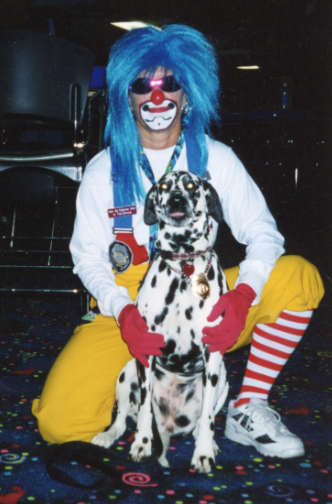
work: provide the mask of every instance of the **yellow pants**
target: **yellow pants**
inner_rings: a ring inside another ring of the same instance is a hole
[[[98,315],[92,322],[78,327],[65,347],[61,352],[49,373],[40,398],[33,401],[32,412],[37,419],[40,433],[45,440],[51,443],[61,443],[75,440],[90,441],[98,433],[103,431],[111,422],[111,415],[114,402],[116,380],[121,370],[132,357],[121,337],[119,328],[114,318]],[[296,256],[284,256],[278,260],[263,291],[259,305],[250,308],[245,327],[238,340],[230,351],[250,343],[254,326],[258,323],[274,323],[283,309],[293,311],[303,311],[316,308],[324,294],[323,284],[316,268],[303,258]],[[127,272],[116,276],[117,284],[128,288],[131,299],[135,300],[139,283],[147,268],[146,264],[130,267]],[[238,274],[238,266],[225,271],[229,288],[233,290]]]

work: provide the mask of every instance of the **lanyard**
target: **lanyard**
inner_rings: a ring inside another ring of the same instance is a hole
[[[165,173],[172,171],[181,153],[184,142],[184,134],[183,129],[180,134],[172,155],[170,160],[166,168]],[[140,165],[145,174],[152,184],[155,184],[156,182],[150,163],[143,149],[140,153]]]
[[[120,197],[119,192],[116,187],[116,183],[113,184],[114,207],[119,209],[119,214],[116,218],[116,225],[113,229],[114,234],[128,232],[133,234],[132,218],[132,214],[137,212],[134,208],[134,203],[125,207],[119,207],[119,201]],[[182,151],[183,145],[185,140],[183,131],[181,131],[176,145],[170,160],[166,168],[165,173],[172,171]],[[156,182],[150,163],[143,149],[140,151],[140,166],[143,171],[152,184],[155,184]],[[158,225],[156,224],[150,227],[150,257],[152,252],[153,246],[156,236]]]

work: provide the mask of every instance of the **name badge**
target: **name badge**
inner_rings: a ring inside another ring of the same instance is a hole
[[[131,265],[133,260],[133,254],[131,249],[125,242],[115,241],[110,245],[109,250],[109,254],[110,260],[114,268],[117,273],[122,273],[126,271]]]
[[[113,209],[108,209],[108,216],[109,218],[113,218],[127,216],[133,215],[137,213],[136,206],[134,205],[128,205],[128,206],[112,208]]]

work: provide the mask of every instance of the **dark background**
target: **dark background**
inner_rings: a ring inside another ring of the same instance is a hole
[[[182,23],[190,25],[206,34],[217,49],[220,60],[222,95],[221,111],[223,120],[220,127],[214,129],[215,137],[231,145],[261,189],[281,231],[285,235],[287,252],[303,255],[319,267],[328,291],[331,285],[332,272],[331,261],[332,244],[331,235],[331,121],[332,103],[331,26],[332,22],[331,3],[323,0],[249,0],[201,1],[177,0],[162,1],[137,0],[1,0],[0,5],[0,29],[25,29],[47,33],[52,19],[55,35],[82,45],[95,53],[95,65],[106,66],[110,46],[125,32],[112,26],[111,22],[136,19],[160,26],[171,23]],[[243,256],[243,248],[235,243],[225,225],[221,226],[217,246],[223,265],[227,267],[238,263]],[[238,65],[258,64],[261,69],[254,71],[237,70]],[[281,96],[284,82],[288,93],[288,105],[283,109]],[[95,144],[90,152],[91,157],[98,149]],[[294,183],[297,168],[298,184]]]

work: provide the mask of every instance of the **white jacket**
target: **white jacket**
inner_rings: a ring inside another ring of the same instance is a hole
[[[224,218],[236,240],[246,246],[246,258],[240,265],[240,271],[237,283],[245,283],[251,286],[257,295],[253,305],[258,303],[264,286],[277,260],[284,252],[284,239],[277,230],[275,221],[267,207],[264,197],[245,169],[240,161],[230,148],[207,137],[207,144],[209,156],[207,169],[211,177],[209,181],[216,189],[220,197]],[[97,301],[101,313],[106,316],[113,316],[117,319],[123,307],[132,302],[126,289],[116,285],[115,278],[109,258],[109,246],[116,239],[113,233],[114,219],[109,217],[108,210],[113,208],[113,192],[111,178],[111,163],[109,154],[105,149],[90,161],[85,171],[79,188],[77,200],[77,213],[70,248],[75,266],[74,273],[78,274],[85,287]],[[164,173],[174,148],[174,147],[163,150],[145,150],[157,181]],[[139,245],[145,245],[148,249],[149,237],[149,227],[144,224],[143,217],[144,204],[137,206],[137,214],[133,215],[133,225],[135,238]],[[185,144],[174,170],[188,170]],[[142,180],[147,193],[151,184],[142,171]],[[217,224],[213,221],[215,237],[217,233]]]

